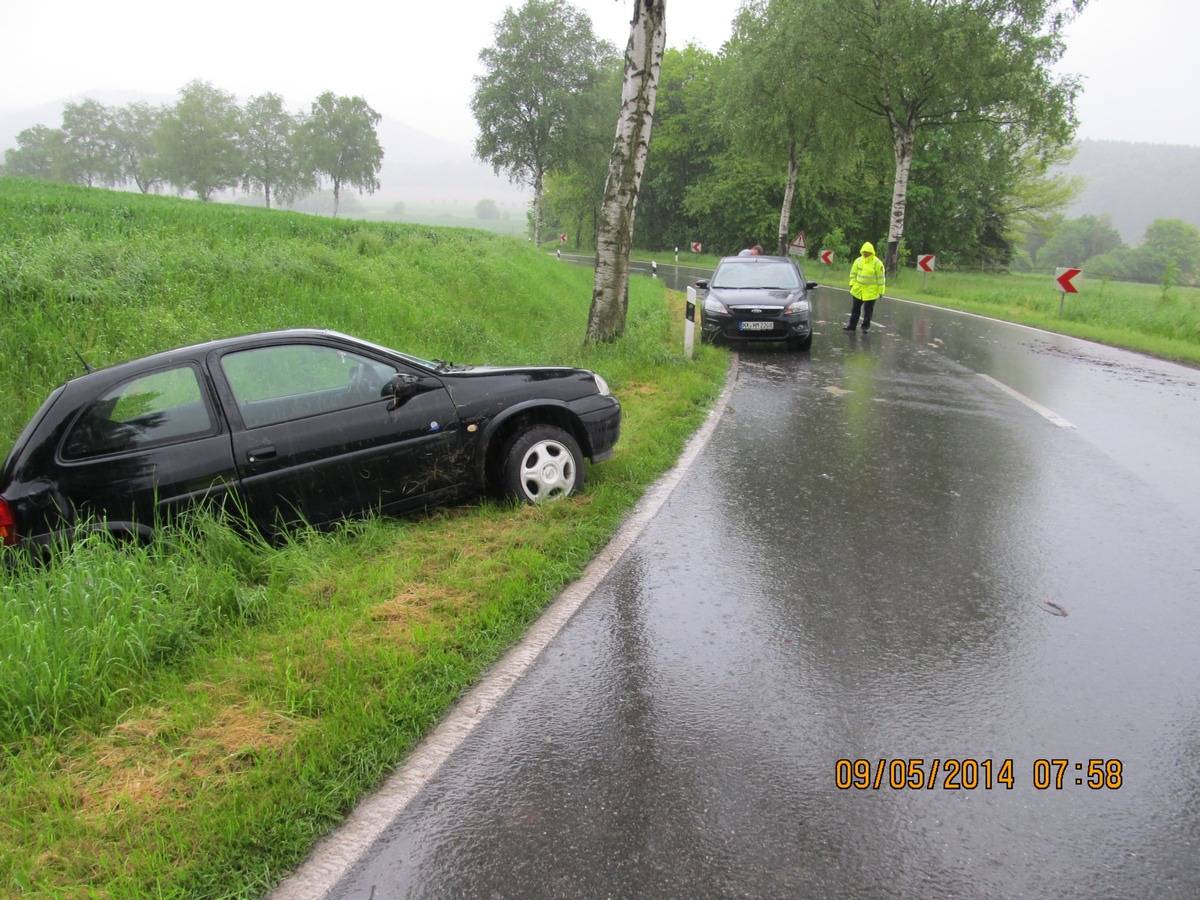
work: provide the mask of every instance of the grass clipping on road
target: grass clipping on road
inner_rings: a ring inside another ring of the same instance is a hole
[[[0,591],[0,889],[12,894],[242,898],[264,893],[387,774],[601,549],[649,485],[671,466],[721,390],[728,356],[703,346],[691,362],[682,355],[683,301],[648,279],[633,282],[626,337],[613,345],[583,348],[592,272],[558,263],[520,241],[470,231],[325,220],[299,215],[0,179],[0,229],[7,235],[0,275],[11,313],[0,322],[0,350],[7,358],[0,440],[5,449],[53,385],[79,370],[72,346],[97,366],[191,340],[291,325],[330,327],[422,355],[464,362],[580,364],[600,371],[623,402],[623,434],[612,459],[587,469],[586,491],[563,502],[533,508],[483,499],[414,518],[354,520],[331,532],[296,532],[280,547],[248,542],[219,520],[199,514],[145,547],[116,548],[99,539],[82,542],[43,570],[4,571]]]

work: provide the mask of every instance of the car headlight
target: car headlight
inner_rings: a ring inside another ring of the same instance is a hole
[[[807,299],[801,299],[792,302],[785,310],[785,315],[789,315],[801,313],[808,313],[810,309],[810,305]]]
[[[729,311],[725,305],[719,301],[711,297],[706,297],[704,301],[703,308],[706,313],[729,315]]]
[[[592,373],[600,396],[609,396],[611,393],[609,386],[603,377],[596,373]]]

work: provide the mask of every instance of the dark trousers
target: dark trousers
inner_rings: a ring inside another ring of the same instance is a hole
[[[848,328],[853,331],[858,323],[861,311],[862,319],[862,329],[865,331],[869,329],[873,313],[873,309],[876,301],[864,301],[859,298],[852,298],[852,308]]]

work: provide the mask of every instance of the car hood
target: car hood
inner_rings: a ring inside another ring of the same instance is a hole
[[[557,378],[566,377],[576,374],[592,374],[589,370],[575,367],[557,366],[502,366],[480,365],[451,365],[444,374],[455,376],[471,377],[495,375],[518,375],[526,374],[536,379]]]
[[[800,288],[790,290],[784,289],[714,288],[710,290],[709,295],[728,306],[779,305],[786,305],[794,300],[801,298],[805,293],[804,289]]]

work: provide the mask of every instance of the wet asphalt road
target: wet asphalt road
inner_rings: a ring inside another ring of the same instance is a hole
[[[753,348],[739,353],[735,384],[710,438],[658,513],[532,667],[337,882],[328,895],[339,898],[810,897],[1198,897],[1200,881],[1200,372],[1037,332],[884,299],[871,336],[844,334],[845,293],[822,292],[812,353]],[[840,788],[838,779],[854,781],[856,759],[881,786]]]

